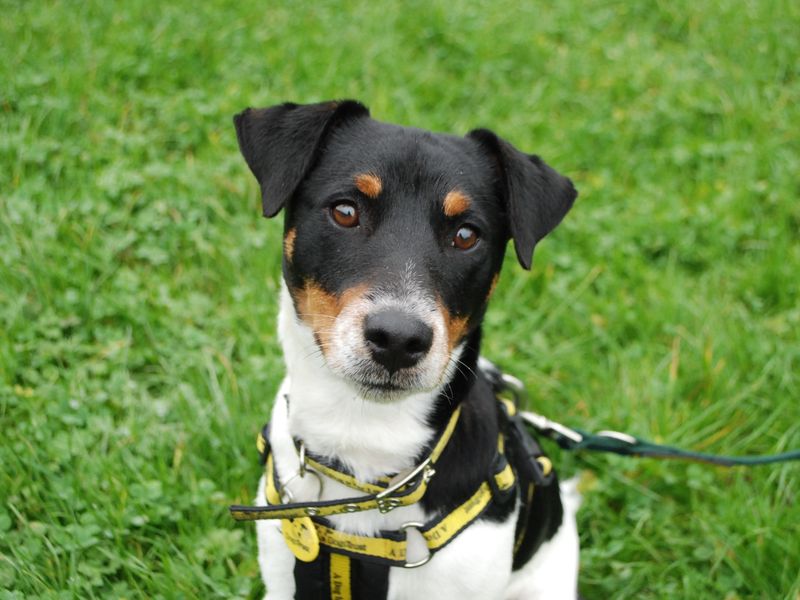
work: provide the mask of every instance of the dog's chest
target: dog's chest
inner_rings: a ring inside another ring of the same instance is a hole
[[[308,472],[304,477],[299,476],[300,463],[296,446],[289,427],[289,405],[285,400],[289,393],[289,382],[287,378],[278,395],[272,412],[270,442],[279,481],[285,483],[294,500],[298,502],[319,500],[323,501],[342,500],[362,496],[363,492],[346,486],[322,474]],[[382,530],[399,530],[404,523],[424,521],[428,517],[418,503],[397,508],[385,514],[375,510],[345,514],[333,515],[328,518],[336,528],[351,533],[362,535],[373,535]],[[363,464],[375,467],[376,475],[383,474],[377,472],[380,458],[372,456],[365,450],[366,458]],[[377,434],[364,427],[362,435],[369,436]],[[406,464],[400,463],[397,471],[411,466],[410,462]],[[392,434],[397,435],[396,427]]]
[[[393,567],[388,570],[387,598],[397,600],[402,599],[435,598],[460,600],[502,598],[508,583],[511,567],[516,513],[514,509],[503,522],[478,520],[436,554],[435,559],[420,567],[411,569]],[[291,494],[298,501],[337,500],[359,496],[360,492],[322,475],[322,487],[316,475],[297,476],[299,465],[297,451],[289,431],[288,409],[283,394],[288,393],[288,382],[284,382],[272,412],[270,442],[279,480],[290,483]],[[277,522],[258,522],[259,548],[259,561],[269,586],[268,599],[295,598],[295,558],[287,548]],[[408,523],[423,523],[436,515],[426,512],[418,502],[410,506],[399,507],[385,514],[376,510],[332,516],[330,520],[338,530],[359,535],[373,535],[383,531],[398,531]],[[264,502],[263,480],[256,503]]]

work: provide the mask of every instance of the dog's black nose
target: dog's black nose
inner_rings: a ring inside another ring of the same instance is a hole
[[[411,367],[422,359],[431,347],[433,336],[433,332],[431,328],[419,319],[414,316],[399,310],[389,309],[368,315],[365,321],[364,333],[368,347],[374,360],[385,367],[391,373],[403,368]]]

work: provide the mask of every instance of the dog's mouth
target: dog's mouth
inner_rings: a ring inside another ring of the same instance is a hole
[[[437,392],[456,373],[459,357],[464,346],[458,346],[446,360],[446,363],[436,375],[425,368],[414,367],[390,373],[377,365],[365,365],[362,361],[360,369],[351,370],[347,368],[341,375],[358,389],[360,395],[365,399],[380,402],[393,402],[414,394]]]
[[[359,390],[359,395],[365,399],[377,402],[391,402],[407,395],[411,392],[405,388],[390,384],[358,384]]]
[[[367,383],[362,384],[365,388],[378,391],[393,392],[405,391],[407,388],[396,384],[390,383],[371,383],[367,382]]]
[[[413,393],[424,391],[423,387],[419,385],[416,377],[402,377],[403,374],[398,373],[391,376],[387,376],[380,378],[365,376],[361,376],[349,377],[350,381],[358,388],[360,395],[366,399],[381,402],[393,401]]]

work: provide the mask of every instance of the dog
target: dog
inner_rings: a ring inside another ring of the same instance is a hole
[[[573,485],[546,485],[540,489],[525,478],[513,438],[504,435],[510,421],[479,358],[482,319],[498,279],[509,238],[523,267],[529,270],[535,245],[560,223],[578,195],[572,183],[536,156],[525,154],[488,129],[475,129],[462,138],[376,121],[361,103],[350,100],[303,105],[288,103],[262,109],[248,108],[233,118],[240,150],[259,184],[265,218],[285,212],[281,292],[278,330],[287,369],[261,442],[268,463],[253,507],[232,507],[236,517],[270,519],[257,521],[258,559],[269,600],[294,598],[419,599],[574,599],[577,595],[578,540],[575,516],[579,500]],[[556,480],[541,452],[528,452],[536,485]],[[508,453],[518,456],[509,466]]]

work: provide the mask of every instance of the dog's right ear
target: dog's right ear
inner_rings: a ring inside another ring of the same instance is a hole
[[[333,126],[349,119],[369,116],[369,110],[358,102],[350,100],[304,105],[290,103],[259,109],[248,108],[233,117],[240,150],[261,188],[263,215],[267,217],[275,216],[292,196],[303,179],[315,163],[323,141]]]

